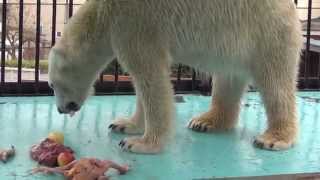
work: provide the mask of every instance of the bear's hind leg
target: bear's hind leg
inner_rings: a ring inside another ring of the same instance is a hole
[[[296,64],[293,60],[292,62],[288,61],[282,61],[282,65],[275,65],[279,63],[277,63],[266,65],[259,65],[260,68],[256,68],[256,73],[254,77],[256,82],[260,89],[265,106],[268,120],[268,127],[266,131],[262,135],[258,136],[254,142],[255,145],[260,148],[272,150],[282,150],[290,148],[296,141],[297,136],[298,132],[298,128],[296,108],[296,99],[295,95],[296,85]],[[294,58],[296,57],[289,56],[287,58]],[[267,64],[271,61],[266,61]],[[280,60],[277,62],[281,62]]]
[[[226,77],[219,75],[213,80],[214,84],[212,94],[212,104],[209,111],[204,113],[197,117],[193,118],[190,122],[188,127],[194,131],[203,132],[208,132],[216,130],[226,130],[230,129],[234,127],[237,121],[240,108],[240,101],[243,93],[246,86],[246,82],[245,78],[238,77],[234,76],[226,76]]]

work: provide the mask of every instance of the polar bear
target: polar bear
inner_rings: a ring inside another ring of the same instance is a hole
[[[290,0],[174,0],[90,0],[85,3],[70,20],[64,31],[62,38],[52,49],[49,56],[49,84],[54,90],[57,101],[57,106],[60,113],[71,113],[79,110],[87,97],[91,94],[93,85],[99,74],[103,69],[113,58],[117,57],[121,65],[131,74],[137,97],[137,108],[135,114],[129,119],[119,119],[109,126],[113,132],[120,132],[128,134],[144,134],[140,136],[136,136],[123,139],[119,144],[122,149],[136,153],[157,153],[161,151],[172,133],[174,108],[173,91],[169,76],[171,63],[181,63],[214,75],[214,87],[212,93],[214,99],[208,111],[191,120],[188,127],[194,131],[209,132],[234,128],[238,118],[241,98],[249,81],[254,81],[260,90],[265,106],[268,119],[268,127],[266,131],[255,139],[254,144],[261,148],[271,150],[281,150],[289,148],[296,142],[298,131],[297,115],[295,102],[296,80],[302,44],[301,28],[294,3]]]

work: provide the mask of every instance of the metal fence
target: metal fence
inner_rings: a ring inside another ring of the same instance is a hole
[[[10,3],[6,0],[2,0],[1,49],[1,69],[0,73],[1,77],[0,88],[0,96],[9,95],[52,95],[52,91],[49,87],[47,81],[40,78],[42,76],[39,69],[41,61],[40,54],[40,49],[45,48],[49,48],[54,45],[57,39],[57,19],[58,15],[57,10],[57,6],[64,6],[68,17],[72,16],[74,12],[74,8],[81,5],[73,3],[73,0],[69,0],[64,3],[57,3],[57,0],[52,0],[52,3],[43,3],[39,0],[32,4],[26,3],[22,0],[16,1],[19,3]],[[308,10],[308,17],[306,23],[306,38],[305,49],[303,50],[298,85],[299,89],[309,90],[312,89],[320,89],[320,65],[319,58],[320,50],[318,51],[312,47],[311,40],[312,4],[312,0],[308,0],[308,6],[304,7]],[[112,72],[108,71],[101,74],[95,86],[97,94],[130,94],[134,92],[129,76],[123,75],[121,68],[118,63],[115,62],[111,64]],[[25,18],[24,11],[26,6],[31,5],[35,6],[34,12],[35,14],[35,32],[34,39],[35,48],[34,61],[31,61],[34,65],[31,72],[33,74],[34,78],[26,80],[23,79],[23,67],[24,35],[25,28],[23,23]],[[172,82],[177,93],[190,93],[196,91],[206,93],[210,93],[211,83],[208,81],[201,81],[194,70],[181,65],[175,65],[173,69],[172,78]],[[7,24],[8,14],[8,7],[13,4],[16,5],[18,10],[17,16],[18,18],[17,32],[18,36],[17,53],[17,67],[12,69],[15,71],[16,81],[12,82],[5,81],[9,69],[6,64],[8,58],[6,53],[8,49],[6,36],[9,24]],[[49,46],[45,47],[41,44],[42,34],[41,36],[42,27],[41,23],[43,19],[42,13],[44,5],[50,7],[51,25],[50,23],[51,36]],[[299,1],[295,0],[296,5]]]

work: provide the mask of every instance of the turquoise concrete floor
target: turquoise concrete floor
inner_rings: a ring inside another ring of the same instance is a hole
[[[203,179],[216,177],[237,176],[250,176],[308,172],[320,172],[320,92],[301,92],[297,94],[301,129],[299,144],[290,150],[281,152],[273,152],[257,149],[252,146],[253,137],[263,132],[266,126],[266,118],[263,106],[258,93],[247,93],[243,100],[242,110],[239,122],[236,129],[227,133],[204,134],[193,132],[187,129],[186,125],[190,118],[202,112],[206,111],[210,102],[210,97],[191,95],[184,96],[185,103],[177,103],[176,134],[173,142],[164,153],[157,155],[140,155],[123,152],[118,148],[118,142],[126,136],[122,135],[109,133],[108,126],[116,116],[130,116],[135,110],[135,96],[103,96],[90,98],[82,110],[72,118],[57,113],[53,97],[7,97],[0,98],[0,148],[8,147],[12,144],[16,145],[17,153],[16,158],[6,164],[0,164],[0,180],[28,179],[33,180],[43,180],[64,179],[59,176],[25,176],[27,171],[36,165],[29,157],[29,149],[31,145],[38,142],[52,131],[61,131],[65,133],[66,144],[74,148],[78,157],[94,157],[114,160],[121,163],[127,163],[133,168],[127,175],[118,176],[113,170],[110,174],[112,179],[133,180],[174,180]]]

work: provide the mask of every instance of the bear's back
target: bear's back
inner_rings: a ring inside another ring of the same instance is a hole
[[[156,38],[169,44],[172,52],[183,50],[209,50],[217,56],[228,54],[232,56],[241,56],[246,54],[262,42],[268,43],[272,43],[279,40],[279,37],[283,37],[285,41],[289,42],[290,38],[300,42],[300,32],[299,21],[294,4],[291,0],[187,0],[110,0],[105,3],[111,2],[111,18],[113,28],[111,36],[117,37],[122,42],[129,42],[128,37],[143,37],[155,43]],[[261,44],[261,49],[269,45]]]

